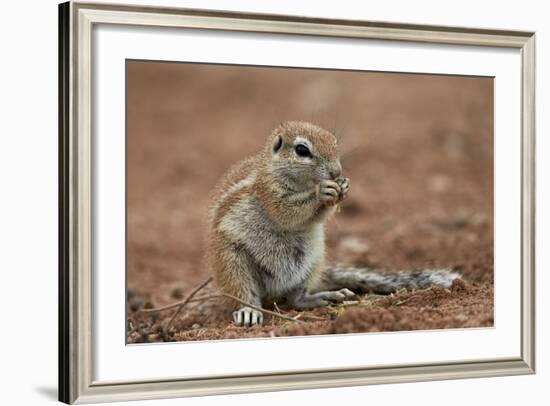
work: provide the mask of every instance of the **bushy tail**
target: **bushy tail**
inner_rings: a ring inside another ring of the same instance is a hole
[[[366,293],[389,294],[404,288],[408,290],[427,288],[434,285],[446,287],[450,287],[455,279],[460,276],[458,273],[443,269],[416,271],[406,271],[392,272],[376,271],[366,268],[361,268],[350,266],[334,266],[326,269],[323,275],[321,290],[338,290],[343,288],[347,288],[357,293]]]

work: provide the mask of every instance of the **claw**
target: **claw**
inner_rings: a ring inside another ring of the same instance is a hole
[[[241,326],[247,327],[257,325],[261,325],[263,322],[263,313],[257,310],[253,309],[249,307],[243,307],[233,312],[233,319],[236,325]]]
[[[321,181],[319,188],[319,198],[321,202],[327,205],[333,205],[337,203],[339,199],[341,192],[341,188],[339,184],[335,181],[325,179]]]
[[[350,188],[350,182],[348,178],[345,178],[341,177],[336,180],[340,187],[340,192],[338,197],[340,202],[346,198]]]
[[[346,297],[344,298],[351,298],[356,296],[356,294],[352,291],[346,288],[343,288],[338,291],[341,293]]]

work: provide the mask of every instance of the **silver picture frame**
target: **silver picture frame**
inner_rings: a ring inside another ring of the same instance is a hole
[[[362,21],[338,20],[201,10],[70,2],[59,5],[59,319],[59,400],[66,403],[81,403],[299,389],[481,377],[532,374],[535,370],[535,32],[526,32]],[[92,30],[95,24],[196,28],[212,30],[292,34],[322,36],[513,48],[521,51],[521,323],[521,352],[519,357],[479,361],[463,360],[459,362],[360,368],[345,368],[203,378],[137,381],[123,382],[97,382],[93,381],[92,308],[92,170],[91,128],[92,124],[91,98],[92,80],[91,64],[92,50]]]

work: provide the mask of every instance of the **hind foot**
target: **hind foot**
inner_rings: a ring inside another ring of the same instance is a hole
[[[236,325],[246,327],[257,325],[261,325],[263,322],[263,313],[257,310],[251,308],[247,306],[245,306],[233,312],[233,319]]]
[[[303,292],[291,298],[290,305],[296,309],[302,310],[303,309],[309,309],[326,306],[332,303],[339,303],[347,299],[355,297],[355,293],[348,289],[344,288],[336,291],[324,291],[313,293]]]

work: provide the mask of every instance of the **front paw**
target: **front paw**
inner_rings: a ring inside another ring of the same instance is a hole
[[[329,180],[322,180],[320,184],[318,189],[319,199],[321,203],[327,206],[332,206],[336,204],[340,201],[341,188],[339,184],[335,181]]]
[[[349,178],[339,177],[341,178],[336,179],[336,181],[340,187],[339,202],[344,200],[347,196],[349,192],[350,188],[350,182]]]
[[[247,327],[255,325],[261,325],[263,322],[263,313],[259,311],[246,306],[239,309],[233,312],[233,319],[236,325],[241,326]]]

